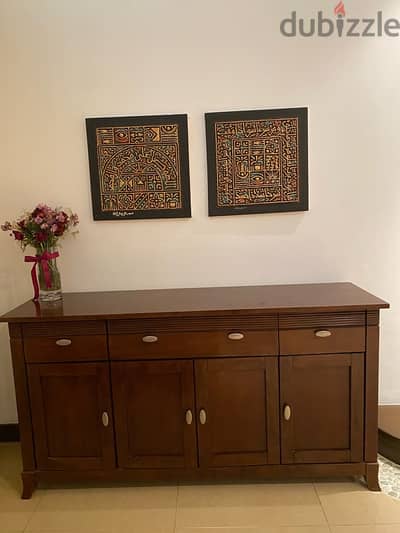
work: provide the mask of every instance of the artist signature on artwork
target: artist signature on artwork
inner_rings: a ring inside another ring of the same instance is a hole
[[[124,217],[136,215],[134,211],[128,212],[124,212],[116,211],[112,213],[113,216],[120,217]]]

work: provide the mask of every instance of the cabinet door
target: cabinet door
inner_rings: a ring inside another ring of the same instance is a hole
[[[194,410],[194,396],[193,365],[192,361],[151,361],[147,362],[112,362],[112,378],[115,412],[116,436],[119,466],[134,468],[178,468],[193,467],[197,465],[196,450],[196,432]]]
[[[202,360],[196,361],[196,385],[200,465],[206,467],[277,464],[279,460],[279,403],[277,358],[271,357],[261,358],[235,358]]]
[[[115,463],[113,428],[108,365],[104,363],[71,363],[69,364],[36,364],[28,366],[28,371],[35,447],[38,468],[45,470],[83,470],[112,468]]]
[[[359,462],[363,461],[363,428],[364,362],[363,354],[337,354],[333,355],[290,356],[280,358],[281,398],[282,421],[281,425],[282,447],[282,460],[283,464],[298,463],[326,463]]]

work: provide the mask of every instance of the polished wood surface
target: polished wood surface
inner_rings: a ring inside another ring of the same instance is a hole
[[[210,314],[243,312],[248,313],[257,313],[261,310],[268,310],[280,312],[297,310],[295,312],[326,310],[332,311],[361,310],[385,308],[390,307],[387,303],[350,283],[329,283],[325,284],[279,285],[177,289],[145,290],[117,292],[73,293],[64,293],[62,302],[47,304],[29,301],[0,317],[0,321],[9,322],[26,322],[43,318],[51,320],[69,319],[73,320],[78,318],[91,319],[118,317],[155,316],[160,314],[171,315]]]
[[[233,467],[182,469],[116,469],[109,471],[104,470],[78,471],[42,471],[32,474],[41,481],[52,483],[87,483],[100,481],[105,482],[143,482],[147,483],[206,482],[210,483],[227,481],[242,482],[251,482],[255,481],[264,482],[268,480],[281,480],[285,483],[292,479],[297,479],[301,480],[319,478],[345,478],[365,476],[367,464],[363,463],[334,463],[330,464],[311,464],[273,465]]]
[[[45,470],[87,470],[115,467],[114,444],[111,399],[107,365],[103,363],[28,365],[28,372],[37,468]],[[104,427],[102,420],[103,412],[108,414],[108,426]]]
[[[281,424],[282,432],[282,462],[287,464],[294,463],[333,463],[360,462],[363,458],[363,432],[364,354],[336,354],[332,355],[324,355],[289,357],[280,357],[281,395],[281,409],[282,413],[287,405],[291,410],[290,420],[283,419]]]
[[[278,351],[278,335],[276,331],[251,331],[241,330],[237,331],[244,337],[238,340],[230,340],[229,335],[232,331],[191,332],[169,333],[159,333],[157,330],[134,335],[110,335],[109,340],[111,360],[141,359],[151,357],[163,359],[167,358],[188,357],[203,357],[208,356],[212,357],[242,355],[276,355]],[[148,343],[143,340],[150,333],[150,337],[156,337],[157,341]]]
[[[24,342],[25,356],[27,362],[34,363],[59,362],[90,361],[97,361],[108,360],[107,336],[103,335],[82,335],[78,336],[70,336],[69,338],[56,336],[57,337],[27,337]],[[56,344],[60,341],[66,345]]]
[[[193,365],[192,361],[151,361],[141,362],[113,363],[111,367],[115,412],[116,440],[119,462],[120,466],[128,468],[189,468],[197,465],[196,437],[196,417],[195,410]],[[192,418],[190,425],[186,420],[187,411],[191,412]]]
[[[34,451],[33,434],[30,399],[28,387],[27,372],[27,367],[25,363],[23,346],[22,329],[19,324],[9,324],[10,348],[11,348],[14,380],[20,437],[23,467],[24,471],[33,471],[36,467],[36,463]],[[28,490],[26,494],[30,494]]]
[[[195,362],[197,402],[197,419],[199,442],[200,467],[248,466],[279,463],[279,428],[278,367],[277,358],[233,358],[231,359],[211,360],[207,359]],[[202,424],[200,416],[203,409],[206,419]]]
[[[9,323],[23,459],[23,497],[29,499],[38,482],[99,480],[180,481],[246,479],[363,475],[372,491],[378,489],[377,444],[377,420],[379,309],[389,305],[349,283],[332,284],[139,291],[108,293],[66,294],[59,304],[24,304],[0,319]],[[287,420],[286,404],[293,408]],[[108,424],[104,424],[103,412],[108,413]]]
[[[378,450],[378,390],[379,384],[378,380],[379,370],[379,326],[375,325],[366,327],[366,345],[365,386],[366,390],[365,399],[365,444],[364,457],[367,462],[376,462]]]
[[[365,327],[331,327],[320,329],[321,328],[299,329],[281,330],[279,334],[280,340],[280,354],[285,355],[318,354],[327,353],[356,352],[365,352]],[[329,333],[329,337],[320,337],[316,334],[320,331]]]

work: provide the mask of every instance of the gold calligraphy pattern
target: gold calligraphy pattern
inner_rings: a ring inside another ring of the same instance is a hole
[[[217,207],[233,207],[298,202],[300,197],[299,142],[299,127],[298,118],[224,121],[215,123],[216,173]]]
[[[100,185],[101,207],[102,212],[115,212],[120,216],[138,211],[155,210],[174,210],[182,208],[182,192],[179,145],[179,124],[174,124],[162,125],[141,125],[100,127],[96,128],[96,143]]]

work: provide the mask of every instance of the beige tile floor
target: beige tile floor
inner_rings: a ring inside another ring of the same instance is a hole
[[[32,500],[22,501],[19,497],[20,490],[19,473],[20,469],[19,446],[14,444],[0,444],[0,533],[239,533],[400,533],[400,502],[380,493],[371,493],[359,484],[350,481],[342,482],[268,484],[131,487],[56,488],[36,491]]]

